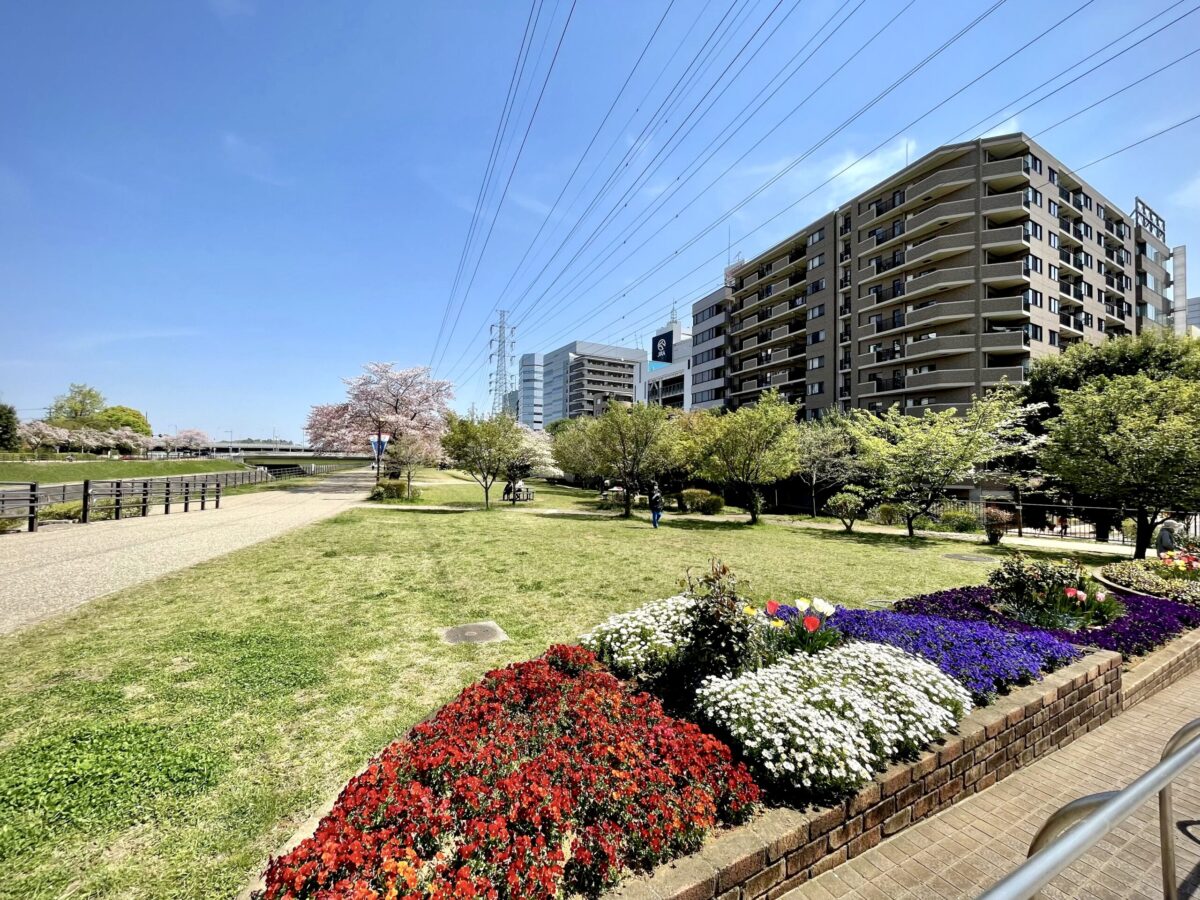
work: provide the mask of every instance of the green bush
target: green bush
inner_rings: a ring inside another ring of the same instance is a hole
[[[934,530],[935,524],[933,519],[926,515],[920,515],[915,518],[913,522],[913,528],[916,530]]]
[[[1174,577],[1169,574],[1169,569],[1158,560],[1129,560],[1106,565],[1099,571],[1103,577],[1133,592],[1200,606],[1200,581]]]
[[[38,509],[38,522],[61,521],[75,521],[80,519],[82,515],[82,501],[52,504]]]
[[[406,490],[406,481],[389,479],[380,481],[372,490],[368,498],[373,501],[388,500],[404,500],[409,499]],[[420,500],[421,493],[415,487],[412,492],[412,500]]]
[[[947,509],[938,516],[938,525],[941,530],[960,533],[972,533],[980,530],[980,525],[978,517],[974,512],[964,509]]]
[[[699,511],[702,504],[707,498],[714,496],[712,493],[704,489],[689,488],[681,491],[679,495],[679,502],[680,512]]]
[[[0,518],[0,534],[15,532],[22,530],[24,519],[20,518]]]
[[[892,526],[900,524],[902,520],[902,516],[899,509],[896,505],[888,503],[881,503],[872,511],[871,516],[872,520],[878,524]]]
[[[1093,589],[1081,563],[1069,560],[1058,563],[1031,560],[1019,553],[991,572],[988,580],[1001,611],[1023,623],[1043,628],[1063,628],[1074,630],[1090,626],[1107,624],[1124,612],[1123,607],[1111,596]]]
[[[847,489],[834,494],[826,501],[826,512],[840,519],[847,532],[851,531],[854,523],[861,515],[866,503],[865,499],[859,491]]]
[[[711,494],[702,500],[698,508],[699,512],[704,515],[715,515],[721,513],[725,505],[724,499],[720,495]]]

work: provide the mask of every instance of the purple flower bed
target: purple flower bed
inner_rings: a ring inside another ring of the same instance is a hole
[[[1082,653],[1069,643],[1048,634],[1036,632],[1015,633],[985,622],[930,615],[856,609],[839,609],[830,623],[850,638],[891,645],[926,659],[968,688],[979,702],[986,703],[989,697],[1015,684],[1027,683],[1040,678],[1043,672],[1055,669],[1079,657]]]
[[[1191,605],[1136,595],[1124,596],[1121,601],[1127,612],[1109,625],[1076,631],[1038,629],[1004,616],[991,606],[992,589],[984,585],[943,591],[899,601],[895,606],[896,610],[907,613],[939,616],[960,620],[989,622],[1008,631],[1049,635],[1072,643],[1116,651],[1127,657],[1148,653],[1188,629],[1200,627],[1200,609]]]

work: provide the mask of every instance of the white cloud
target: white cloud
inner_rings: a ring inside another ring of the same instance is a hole
[[[828,165],[828,176],[835,179],[830,185],[832,200],[826,205],[833,207],[866,190],[903,168],[918,157],[916,141],[902,137],[898,143],[882,148],[864,159],[858,160],[861,153],[851,150],[844,153]]]
[[[233,132],[225,132],[221,139],[221,148],[225,159],[230,168],[237,173],[264,183],[279,187],[287,187],[293,184],[292,179],[280,175],[277,171],[272,154],[265,146],[254,143]]]
[[[1020,125],[1018,116],[1012,116],[1007,119],[983,134],[982,137],[987,137],[1018,132],[1020,131]]]

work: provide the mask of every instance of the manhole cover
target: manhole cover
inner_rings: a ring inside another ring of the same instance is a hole
[[[991,557],[973,554],[964,554],[950,553],[948,554],[943,554],[943,558],[971,562],[993,563],[995,560]]]
[[[448,644],[473,643],[485,643],[507,641],[508,637],[496,622],[486,621],[453,626],[442,630],[442,639]]]

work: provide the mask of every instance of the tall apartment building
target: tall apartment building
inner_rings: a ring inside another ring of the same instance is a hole
[[[726,403],[726,336],[729,303],[732,298],[732,291],[726,286],[712,292],[694,303],[692,309],[692,323],[690,408],[719,408]]]
[[[726,379],[706,389],[693,371],[693,400],[703,391],[724,389],[726,406],[739,407],[774,386],[791,399],[803,401],[806,415],[814,418],[832,407],[882,410],[896,404],[914,412],[958,407],[1000,381],[1021,382],[1033,359],[1055,353],[1078,341],[1093,341],[1166,323],[1170,309],[1167,237],[1162,220],[1139,199],[1132,215],[1124,212],[1023,133],[1017,133],[940,147],[768,250],[727,270],[728,300],[724,300]],[[706,346],[697,320],[695,347]]]
[[[634,402],[642,396],[647,364],[647,351],[595,343],[576,341],[548,353],[531,353],[520,356],[519,383],[520,398],[519,421],[536,431],[559,419],[598,415],[608,402]]]

